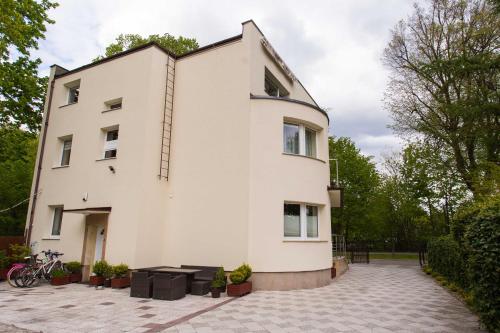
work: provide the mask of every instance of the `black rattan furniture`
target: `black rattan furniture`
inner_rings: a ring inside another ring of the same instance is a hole
[[[185,297],[186,293],[186,275],[180,275],[172,276],[168,274],[162,273],[155,273],[153,280],[153,299],[168,300],[176,300]]]
[[[196,280],[192,282],[191,287],[191,294],[194,295],[201,295],[199,296],[205,295],[210,292],[211,281],[208,281]]]
[[[152,276],[149,276],[149,272],[132,272],[131,286],[130,291],[130,296],[133,297],[147,298],[151,298],[153,289],[152,288],[153,284]]]
[[[192,269],[197,269],[201,271],[196,273],[195,272],[194,278],[195,280],[208,281],[213,281],[215,277],[217,270],[221,267],[205,266],[184,265],[181,265],[181,268]]]

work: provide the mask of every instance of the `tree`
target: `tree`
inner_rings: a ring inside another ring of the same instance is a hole
[[[14,127],[0,127],[0,211],[16,205],[29,197],[37,147],[37,140],[36,135]],[[27,201],[17,206],[0,213],[0,235],[23,235],[27,213],[28,203]]]
[[[340,185],[344,187],[344,208],[332,208],[332,231],[339,234],[344,234],[347,240],[351,238],[365,240],[373,236],[373,231],[376,226],[370,218],[370,212],[373,206],[372,201],[378,185],[379,179],[374,162],[371,161],[371,157],[365,157],[350,139],[345,137],[335,138],[330,136],[329,141],[329,149],[330,157],[337,159],[339,167],[339,179]],[[334,163],[331,163],[331,179],[335,179],[336,168]]]
[[[453,158],[454,165],[465,185],[476,197],[497,191],[500,180],[500,103],[500,94],[498,89],[500,62],[499,54],[500,20],[491,3],[483,0],[429,0],[429,7],[425,9],[415,4],[415,12],[405,21],[401,21],[392,32],[392,38],[384,53],[384,62],[390,68],[392,73],[386,96],[386,104],[393,117],[393,128],[402,135],[423,137],[430,142],[446,148]]]
[[[106,47],[106,50],[104,56],[99,56],[93,60],[94,62],[132,48],[134,48],[152,41],[156,42],[164,48],[169,50],[175,54],[180,55],[198,48],[199,46],[197,42],[194,38],[187,38],[180,36],[177,38],[167,33],[160,35],[150,35],[145,38],[137,34],[121,34],[116,38],[115,42]]]
[[[30,59],[30,50],[38,48],[38,40],[43,39],[46,29],[46,24],[54,23],[48,16],[47,11],[58,6],[55,2],[44,0],[39,1],[31,0],[3,0],[0,13],[0,125],[11,124],[18,127],[25,126],[30,132],[37,132],[40,128],[43,111],[43,104],[47,79],[38,77],[38,67],[41,62],[41,59]]]

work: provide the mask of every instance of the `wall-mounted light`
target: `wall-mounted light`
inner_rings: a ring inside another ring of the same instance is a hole
[[[113,173],[115,173],[116,172],[114,167],[112,166],[108,166],[109,170]]]

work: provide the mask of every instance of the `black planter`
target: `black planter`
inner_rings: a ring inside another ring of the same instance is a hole
[[[221,293],[221,292],[220,288],[211,288],[211,292],[212,298],[219,298]]]
[[[107,288],[111,287],[111,279],[105,279],[104,283],[104,287],[109,287]]]

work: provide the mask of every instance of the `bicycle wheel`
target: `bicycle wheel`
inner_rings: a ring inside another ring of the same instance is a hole
[[[38,285],[40,281],[40,278],[39,273],[37,273],[36,269],[32,269],[28,268],[28,269],[22,271],[21,276],[21,280],[24,287],[34,287]]]
[[[16,279],[18,278],[21,271],[24,267],[22,266],[14,266],[14,267],[10,269],[7,275],[7,282],[13,287],[20,287],[23,285],[19,285],[17,282],[16,284]]]

